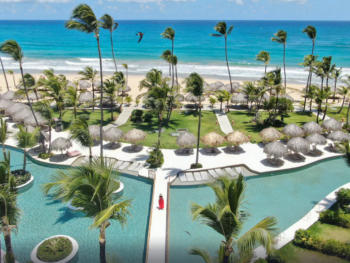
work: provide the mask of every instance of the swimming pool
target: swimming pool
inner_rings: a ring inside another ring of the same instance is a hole
[[[279,221],[278,226],[281,232],[285,230],[298,221],[306,214],[322,199],[337,188],[345,184],[350,182],[350,170],[341,158],[338,158],[317,163],[303,168],[266,174],[247,178],[247,196],[249,202],[247,206],[251,215],[247,222],[242,232],[247,230],[264,218],[271,215],[276,216]],[[199,256],[193,256],[188,254],[189,249],[193,247],[205,248],[214,255],[218,248],[222,237],[209,227],[196,222],[192,222],[189,209],[189,201],[203,205],[216,200],[212,190],[208,187],[171,187],[170,194],[170,227],[169,260],[171,263],[180,262],[204,262]],[[190,234],[186,233],[187,230]]]
[[[21,262],[28,261],[32,250],[37,244],[46,238],[56,235],[67,235],[73,237],[79,243],[79,255],[78,262],[91,263],[99,262],[99,230],[92,230],[87,228],[92,224],[92,219],[86,218],[78,217],[67,210],[67,205],[55,200],[48,196],[45,196],[40,185],[49,181],[51,175],[58,167],[48,167],[36,164],[28,158],[27,168],[34,176],[34,183],[31,188],[19,196],[19,205],[23,212],[22,218],[18,226],[19,229],[17,234],[12,234],[13,249],[17,260]],[[124,194],[125,197],[134,199],[133,206],[130,210],[132,217],[128,217],[128,225],[123,229],[115,222],[111,221],[111,225],[107,230],[107,254],[115,255],[123,262],[145,262],[145,256],[148,230],[148,226],[152,189],[152,185],[150,181],[122,174],[121,179],[125,185]],[[19,169],[22,167],[23,153],[19,150],[11,148],[11,169]],[[0,155],[0,160],[4,159],[1,153]],[[3,249],[4,248],[3,239],[1,237]]]

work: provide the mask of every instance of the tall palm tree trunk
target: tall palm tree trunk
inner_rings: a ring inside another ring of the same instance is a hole
[[[98,48],[100,64],[100,70],[101,88],[100,107],[101,111],[100,130],[100,153],[101,163],[103,163],[103,81],[102,62],[102,58],[100,46],[99,36],[98,34],[96,38],[97,40]]]
[[[312,103],[313,99],[311,97],[310,102],[310,106],[309,107],[311,113],[312,110]]]
[[[92,110],[94,113],[95,105],[95,93],[94,84],[92,81],[92,91],[93,97]]]
[[[25,147],[24,149],[24,153],[23,168],[23,172],[27,171],[26,170],[26,162],[27,152]]]
[[[340,114],[343,108],[345,100],[345,96],[343,96],[343,99],[342,104],[340,110],[336,113]]]
[[[161,113],[163,112],[159,113],[158,124],[158,141],[160,144],[161,136],[161,131],[162,123],[163,113]]]
[[[89,160],[91,164],[91,162],[93,157],[92,152],[92,148],[90,144],[89,149]]]
[[[230,70],[228,62],[227,47],[227,36],[225,36],[225,51],[226,61],[229,77],[230,80],[231,94],[233,93],[233,89],[231,77]]]
[[[52,126],[51,125],[51,121],[50,119],[49,126],[49,146],[48,153],[51,153],[51,135],[52,137],[51,132]]]
[[[14,87],[16,87],[15,77],[13,73],[12,75],[13,77]]]
[[[312,63],[310,63],[309,71],[308,80],[307,78],[306,94],[308,93],[309,86],[311,85],[312,71]],[[305,94],[304,103],[303,112],[305,112],[306,102],[306,100],[307,98]],[[313,39],[312,53],[312,57],[313,59],[314,50],[314,46],[315,44]],[[311,109],[310,107],[310,111],[311,113]]]
[[[3,72],[5,80],[7,86],[7,90],[9,91],[9,87],[6,75],[5,71],[1,57],[0,56],[0,60]]]
[[[349,126],[349,120],[350,106],[350,101],[349,103],[347,113],[347,119],[346,124],[348,128]]]
[[[265,64],[265,75],[267,71],[267,64]]]
[[[201,120],[201,97],[199,97],[199,106],[200,104],[199,111],[199,116],[198,127],[197,140],[197,144],[196,159],[196,165],[198,165],[199,157],[199,150],[200,136]]]
[[[328,97],[327,95],[326,102],[326,106],[324,111],[322,120],[324,120],[326,115],[328,106],[327,105],[328,101]],[[328,83],[329,79],[327,76],[326,83],[327,89],[328,87]]]
[[[178,84],[178,79],[177,68],[177,64],[175,67],[176,76],[176,80]]]
[[[284,52],[283,56],[284,70],[284,79],[285,89],[286,87],[286,71],[285,56],[285,43],[284,45]]]
[[[111,46],[112,51],[113,59],[115,66],[117,72],[117,65],[115,59],[114,51],[113,42],[112,31],[110,31]]]
[[[100,241],[100,263],[107,263],[106,256],[106,241],[104,240],[102,241]]]
[[[111,102],[111,119],[113,122],[113,115],[114,107],[113,109],[114,103],[113,99]]]
[[[171,78],[171,63],[169,63],[169,75]]]
[[[335,84],[333,98],[333,102],[335,102],[335,98],[337,83],[337,78],[335,78]]]
[[[321,109],[321,104],[319,104],[318,107],[317,117],[316,122],[319,123],[319,116]]]
[[[6,249],[6,255],[7,255],[11,254],[14,260],[15,260],[14,252],[13,251],[11,238],[11,234],[6,234],[6,235],[4,234],[5,245]],[[4,228],[8,228],[11,226],[7,226]]]

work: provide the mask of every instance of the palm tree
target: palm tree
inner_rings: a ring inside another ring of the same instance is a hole
[[[270,53],[266,51],[260,51],[256,56],[255,60],[259,61],[264,63],[265,67],[265,73],[266,75],[267,67],[267,66],[270,62]]]
[[[232,96],[232,94],[226,90],[221,90],[217,92],[220,93],[224,100],[227,104],[226,106],[228,111],[229,111],[229,103]]]
[[[16,86],[15,78],[13,70],[7,70],[7,71],[11,76],[12,74],[14,85],[15,88]]]
[[[277,229],[277,219],[272,216],[267,217],[254,226],[249,230],[241,235],[240,233],[248,216],[248,211],[246,211],[244,206],[246,201],[246,183],[243,176],[240,174],[237,180],[233,180],[227,177],[221,177],[215,182],[207,185],[214,191],[216,198],[216,202],[212,204],[208,204],[204,206],[191,202],[190,208],[193,220],[196,220],[209,227],[225,238],[221,243],[218,263],[241,262],[248,262],[251,260],[243,261],[251,257],[253,249],[261,245],[264,247],[269,255],[274,253],[273,240],[276,235]],[[210,255],[207,251],[196,248],[191,250],[190,254],[200,256],[208,262],[217,262],[210,259]],[[241,261],[235,261],[239,258]]]
[[[171,50],[165,50],[160,57],[164,59],[165,61],[169,63],[169,76],[170,78],[172,74],[171,73]]]
[[[128,84],[128,65],[124,63],[122,65],[126,70],[126,78],[125,85],[127,88]]]
[[[309,110],[311,113],[312,111],[312,103],[315,99],[316,101],[317,96],[316,91],[318,87],[314,85],[310,85],[307,93],[305,93],[305,96],[310,99]]]
[[[109,79],[104,82],[104,91],[106,95],[106,96],[110,102],[111,106],[111,117],[112,121],[114,119],[113,116],[114,106],[116,98],[115,92],[116,93],[118,89],[114,80],[109,80]]]
[[[313,70],[312,69],[314,64],[317,60],[318,56],[310,55],[308,55],[304,57],[304,61],[303,63],[299,63],[299,65],[303,65],[304,67],[308,67],[309,69],[309,74],[307,82],[307,84],[305,92],[308,93],[308,89],[311,84],[312,78],[312,74]],[[306,103],[306,96],[304,99],[304,105],[303,112],[305,111]]]
[[[67,93],[65,89],[67,82],[65,81],[61,81],[56,77],[52,77],[44,81],[46,82],[45,83],[46,91],[43,91],[44,96],[48,98],[49,101],[55,101],[57,109],[58,109],[60,113],[59,118],[62,118],[62,112],[64,108],[64,103]]]
[[[21,211],[18,205],[17,201],[18,193],[14,191],[7,185],[0,185],[0,216],[3,220],[0,220],[1,230],[4,236],[5,243],[6,249],[6,253],[5,257],[7,262],[15,262],[15,257],[12,246],[11,237],[12,230],[16,229],[20,219]]]
[[[48,153],[51,153],[51,148],[52,128],[52,124],[54,117],[53,111],[50,105],[50,102],[48,101],[43,101],[36,103],[36,105],[34,107],[36,112],[40,113],[43,118],[48,121],[49,129],[49,148]]]
[[[28,94],[32,92],[34,92],[34,93],[36,97],[37,101],[39,101],[38,92],[39,92],[39,88],[41,84],[41,82],[38,82],[35,78],[35,77],[28,73],[27,72],[24,76],[24,80],[26,81],[27,91],[28,89]],[[25,90],[21,89],[17,91],[16,94],[21,95],[25,95],[24,91]],[[21,81],[19,82],[23,84],[23,82]]]
[[[270,88],[276,91],[276,103],[273,116],[273,120],[275,120],[277,115],[278,102],[279,98],[279,94],[283,92],[282,81],[281,72],[281,68],[279,68],[277,67],[276,69],[269,72],[266,75]]]
[[[214,106],[214,104],[218,101],[213,97],[209,97],[209,104],[210,102],[212,109]]]
[[[334,68],[333,72],[332,73],[332,77],[334,80],[335,85],[334,87],[334,95],[335,94],[336,94],[337,90],[337,83],[340,76],[342,72],[342,68]],[[335,102],[335,95],[333,96],[333,102]]]
[[[252,81],[247,81],[245,82],[244,82],[242,91],[247,97],[247,101],[249,102],[250,100],[250,112],[252,108],[252,104],[255,98],[257,90],[257,88]]]
[[[222,105],[225,100],[225,99],[223,95],[223,94],[218,92],[215,96],[216,96],[218,102],[219,100],[220,104],[220,111],[222,111]]]
[[[79,79],[82,80],[86,80],[91,82],[92,84],[93,102],[92,107],[93,105],[93,110],[94,112],[95,102],[95,92],[94,83],[96,79],[96,75],[98,74],[98,71],[97,71],[91,67],[85,67],[83,70],[78,72],[79,75],[81,75],[83,76]]]
[[[214,28],[214,30],[218,32],[220,34],[210,34],[211,36],[218,37],[224,37],[225,43],[225,50],[226,62],[229,76],[231,89],[231,93],[233,93],[233,90],[231,77],[230,70],[228,62],[227,47],[227,37],[231,34],[234,27],[234,26],[231,25],[229,29],[227,31],[227,27],[226,22],[222,21],[224,22],[219,22]]]
[[[26,84],[24,77],[22,65],[22,61],[24,56],[23,52],[19,44],[14,40],[7,40],[1,44],[0,47],[0,52],[9,55],[14,61],[19,62],[20,71],[21,71],[22,80],[27,99],[29,105],[35,120],[37,128],[38,127],[39,127],[37,119],[34,113],[34,111],[28,95]]]
[[[9,91],[9,87],[6,75],[3,63],[1,57],[0,58],[0,62],[2,67],[3,73],[7,87],[8,92]]]
[[[79,100],[78,89],[71,86],[69,86],[66,92],[65,98],[65,102],[66,102],[68,106],[73,107],[73,111],[74,119],[76,119],[77,115],[77,110],[79,102]]]
[[[26,165],[27,149],[32,147],[36,145],[38,141],[37,138],[38,132],[40,129],[40,127],[36,127],[33,132],[28,132],[27,129],[23,125],[17,124],[19,131],[16,135],[17,136],[18,146],[24,149],[23,169],[23,173],[25,173],[26,169]]]
[[[156,69],[152,69],[146,74],[146,78],[140,81],[139,86],[140,91],[141,89],[145,88],[148,90],[149,90],[155,86],[157,85],[161,85],[163,80],[162,75],[162,71]]]
[[[89,159],[91,163],[92,157],[92,152],[93,140],[89,130],[89,126],[88,122],[84,116],[78,116],[78,118],[73,121],[69,128],[71,135],[70,139],[75,141],[84,147],[88,147],[89,149]]]
[[[332,92],[331,92],[329,87],[327,87],[323,89],[316,88],[315,93],[316,98],[315,101],[318,106],[317,120],[316,118],[317,124],[319,121],[319,115],[322,110],[322,105],[324,100],[325,100],[330,96],[332,95]],[[324,111],[324,115],[326,114]]]
[[[0,142],[2,145],[4,160],[7,160],[6,150],[5,147],[5,143],[8,138],[8,128],[7,121],[2,118],[0,118],[0,123],[1,127],[0,128]]]
[[[188,78],[186,78],[184,82],[186,86],[186,91],[192,94],[197,97],[198,97],[199,103],[199,118],[198,125],[197,142],[196,161],[195,165],[198,166],[199,150],[200,135],[201,123],[201,97],[203,96],[204,90],[204,81],[202,77],[197,73],[191,73]]]
[[[106,256],[106,230],[111,224],[110,220],[116,220],[123,228],[127,223],[127,216],[130,215],[129,209],[133,200],[127,199],[119,195],[115,195],[113,192],[117,191],[120,187],[117,174],[113,170],[115,163],[112,159],[98,158],[94,157],[91,163],[86,163],[78,167],[67,170],[58,170],[52,178],[52,182],[44,185],[46,195],[51,191],[54,197],[65,202],[71,201],[72,205],[76,207],[81,207],[86,216],[93,219],[93,223],[89,228],[99,228],[100,262],[107,263]]]
[[[274,34],[276,36],[271,38],[272,41],[275,42],[282,44],[283,44],[284,52],[283,50],[283,54],[284,72],[284,85],[286,89],[286,74],[285,57],[285,51],[287,39],[287,32],[282,30],[279,30],[278,32]]]
[[[113,58],[116,70],[117,72],[117,65],[115,59],[113,44],[113,39],[112,34],[113,36],[113,31],[117,29],[118,27],[118,23],[113,21],[115,20],[108,14],[104,14],[100,19],[102,23],[101,27],[110,31],[111,46]]]
[[[345,87],[343,87],[343,86],[339,88],[338,93],[341,97],[342,95],[342,99],[343,99],[341,107],[337,113],[340,114],[342,111],[346,97],[350,95],[350,91],[349,88]]]
[[[177,67],[178,59],[176,55],[174,55],[173,58],[173,65],[175,66],[175,70],[176,82],[178,83]]]
[[[72,14],[70,20],[66,22],[66,29],[74,29],[89,34],[93,33],[97,41],[98,50],[99,56],[100,68],[101,90],[100,105],[101,109],[100,128],[100,156],[102,162],[103,156],[103,119],[104,121],[103,114],[103,81],[102,58],[100,46],[100,37],[99,39],[100,28],[102,23],[96,17],[90,6],[85,4],[80,4],[73,9]]]
[[[172,77],[172,85],[171,90],[173,89],[174,85],[174,63],[173,65],[174,48],[175,32],[171,27],[167,27],[163,33],[161,34],[163,38],[171,40],[172,42],[171,58],[170,60],[172,67],[172,71],[173,73],[171,77]]]

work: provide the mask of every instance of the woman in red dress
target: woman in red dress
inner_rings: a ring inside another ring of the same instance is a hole
[[[160,194],[159,199],[158,203],[159,201],[159,209],[162,210],[164,209],[164,200],[162,194]]]

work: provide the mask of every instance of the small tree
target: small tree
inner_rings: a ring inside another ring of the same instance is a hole
[[[2,145],[4,159],[5,161],[7,157],[6,154],[5,143],[8,138],[8,128],[7,121],[2,118],[0,118],[0,126],[1,124],[0,131],[0,142]]]
[[[160,148],[160,141],[158,140],[152,147],[150,152],[149,153],[149,157],[147,160],[148,163],[150,164],[154,167],[160,167],[163,165],[164,161],[164,157],[162,152]]]
[[[129,106],[130,104],[133,100],[131,96],[127,96],[125,99],[126,102]]]
[[[212,109],[214,106],[214,105],[217,101],[214,97],[210,97],[209,100],[209,104],[210,102]]]
[[[24,149],[24,154],[23,167],[23,173],[27,172],[26,171],[26,165],[27,149],[32,147],[36,145],[38,141],[38,136],[37,136],[40,129],[40,127],[36,127],[33,132],[28,132],[27,129],[23,125],[17,124],[19,131],[17,134],[18,146]]]

